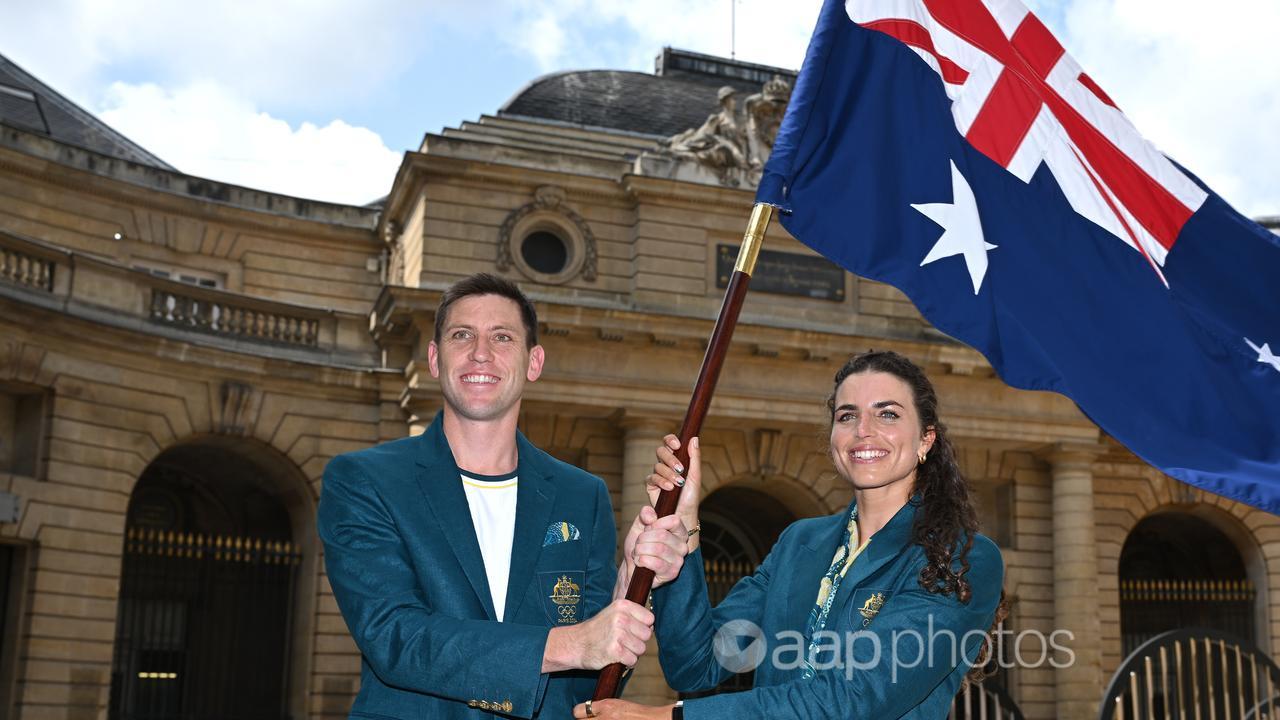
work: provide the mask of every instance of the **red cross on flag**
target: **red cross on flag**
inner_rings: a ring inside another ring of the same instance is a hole
[[[1208,195],[1140,135],[1109,97],[1090,79],[1041,22],[1017,0],[847,0],[845,8],[853,22],[896,38],[913,49],[942,77],[958,130],[976,149],[1027,183],[1042,162],[1051,171],[1074,210],[1147,256],[1158,273],[1184,224]]]

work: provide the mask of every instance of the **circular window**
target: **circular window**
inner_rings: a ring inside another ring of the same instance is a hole
[[[511,212],[501,229],[496,263],[499,270],[505,271],[513,265],[521,273],[534,282],[548,284],[563,284],[580,276],[589,281],[595,279],[595,253],[594,240],[584,220],[565,211],[556,211],[530,204]]]
[[[544,230],[539,230],[526,235],[520,245],[520,253],[522,258],[529,267],[538,272],[548,275],[556,275],[565,270],[569,259],[569,249],[565,240],[555,233]]]

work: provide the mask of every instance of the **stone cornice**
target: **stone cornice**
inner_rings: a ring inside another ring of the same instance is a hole
[[[708,205],[724,208],[728,210],[741,208],[744,228],[755,196],[755,188],[737,188],[676,180],[667,178],[646,176],[629,172],[619,179],[627,193],[641,201],[659,201],[665,206],[675,205],[705,210]]]
[[[1088,441],[1063,441],[1055,442],[1038,450],[1036,455],[1047,462],[1055,471],[1075,469],[1080,470],[1088,470],[1096,460],[1108,453],[1108,447],[1096,436]]]
[[[1083,442],[1096,441],[1099,431],[1068,399],[1046,393],[1027,393],[1003,386],[976,352],[960,344],[878,338],[739,323],[712,407],[713,416],[806,424],[823,423],[822,401],[836,368],[852,352],[870,347],[898,350],[929,369],[940,395],[947,399],[946,421],[956,436],[1010,443],[1030,449],[1064,438]],[[687,406],[690,392],[714,319],[664,315],[604,305],[589,306],[537,298],[548,362],[542,378],[525,389],[528,401],[580,408],[586,414],[608,415],[620,408],[640,416],[681,417]],[[383,289],[369,323],[377,342],[385,348],[397,344],[422,357],[440,290],[396,287]],[[421,363],[411,363],[406,373],[406,403],[439,393]]]
[[[526,408],[546,407],[587,416],[612,417],[620,407],[626,407],[627,417],[636,414],[647,417],[672,418],[669,429],[674,429],[688,404],[692,376],[685,382],[621,382],[615,377],[585,377],[577,373],[557,373],[553,371],[526,387],[524,397]],[[821,428],[826,422],[818,393],[800,398],[784,389],[754,390],[723,383],[718,389],[707,422],[709,427],[723,421],[760,421],[767,418],[769,423]],[[955,438],[967,438],[978,444],[992,442],[1034,448],[1053,438],[1069,437],[1085,439],[1098,433],[1096,426],[1083,422],[1040,420],[1022,417],[991,418],[956,409],[944,419]],[[408,411],[421,407],[435,407],[440,401],[439,391],[432,378],[415,376],[418,381],[406,387],[400,403]]]
[[[532,290],[527,294],[539,305],[541,332],[548,337],[566,337],[668,347],[704,347],[716,315],[712,311],[701,317],[636,306],[625,302],[583,297],[564,297]],[[750,353],[764,357],[789,357],[826,362],[846,357],[858,349],[858,341],[874,344],[879,349],[899,349],[929,366],[944,365],[957,374],[982,378],[993,375],[985,361],[977,352],[946,337],[905,338],[860,335],[853,319],[840,331],[767,324],[743,317],[735,332],[734,347],[752,346]],[[445,285],[434,287],[385,286],[376,300],[370,318],[370,329],[379,343],[412,340],[408,335],[420,314],[426,320],[432,319]]]
[[[172,333],[151,331],[143,327],[104,322],[102,317],[72,312],[24,301],[5,287],[0,285],[0,333],[7,338],[80,357],[92,357],[96,363],[136,368],[166,366],[175,374],[264,378],[261,382],[290,387],[290,393],[308,397],[333,398],[331,388],[345,388],[361,392],[377,392],[380,377],[399,373],[370,365],[345,364],[332,357],[298,357],[257,352],[255,348],[239,348],[198,338],[186,338]]]
[[[531,195],[534,188],[543,185],[555,185],[565,189],[574,201],[588,201],[629,205],[632,201],[617,183],[622,171],[615,175],[588,175],[548,166],[531,167],[497,161],[483,161],[437,152],[406,152],[386,203],[378,231],[380,237],[386,238],[386,227],[389,222],[402,223],[423,186],[432,178],[443,178],[480,186],[484,182],[527,187]],[[457,138],[446,138],[450,142],[456,142]]]
[[[8,127],[0,128],[0,169],[88,195],[122,202],[131,205],[300,239],[375,243],[372,231],[376,224],[379,210],[303,199],[252,189],[169,171],[105,156]]]
[[[0,231],[0,249],[9,265],[28,268],[24,274],[0,277],[0,298],[27,310],[14,313],[14,318],[25,318],[43,311],[129,334],[129,345],[145,336],[290,362],[348,368],[372,368],[378,364],[377,354],[368,340],[366,315],[291,304],[169,280],[107,261]]]

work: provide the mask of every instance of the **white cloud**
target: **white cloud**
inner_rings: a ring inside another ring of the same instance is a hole
[[[39,57],[42,79],[82,102],[96,98],[108,82],[145,70],[147,81],[173,88],[189,82],[210,81],[236,88],[244,97],[282,109],[314,110],[331,107],[334,100],[357,101],[375,85],[391,82],[411,63],[414,37],[436,8],[454,5],[453,1],[391,0],[357,4],[342,0],[221,0],[217,2],[169,2],[165,0],[45,0],[41,2],[12,3],[0,28],[0,42],[17,62]]]
[[[562,0],[552,3],[541,0],[510,0],[516,19],[504,36],[508,43],[531,54],[544,72],[563,68],[618,67],[647,70],[652,67],[653,57],[663,45],[728,57],[736,46],[737,59],[795,69],[800,68],[821,2],[781,6],[774,0],[738,0],[734,7],[724,0]]]
[[[1280,4],[1272,0],[1223,0],[1210,6],[1197,0],[1077,0],[1065,9],[1066,44],[1069,50],[1151,141],[1194,173],[1246,215],[1280,214],[1280,184],[1275,179],[1280,163],[1280,96],[1273,89],[1280,86],[1280,64],[1274,60],[1273,28],[1280,26]]]
[[[296,128],[258,109],[252,102],[213,82],[191,84],[172,93],[154,84],[133,85],[117,82],[110,86],[103,103],[102,119],[127,136],[145,139],[144,146],[185,173],[269,191],[313,199],[352,204],[365,204],[389,192],[401,155],[388,149],[374,131],[334,120],[322,128],[307,122]]]
[[[333,119],[336,108],[358,103],[376,87],[393,84],[413,60],[413,39],[432,11],[457,5],[456,0],[395,0],[354,5],[343,0],[230,0],[208,3],[176,3],[159,0],[48,0],[12,3],[0,28],[0,46],[9,57],[144,147],[185,173],[306,198],[362,204],[388,193],[399,159],[374,131]],[[294,126],[263,111],[326,120],[327,124],[303,122]]]
[[[564,31],[560,22],[552,13],[546,13],[532,20],[527,31],[516,34],[513,38],[521,49],[530,54],[544,71],[556,68],[563,60],[567,45]]]

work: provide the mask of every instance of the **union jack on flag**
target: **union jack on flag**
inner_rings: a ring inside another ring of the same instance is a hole
[[[973,147],[1027,183],[1041,164],[1047,165],[1074,210],[1161,266],[1187,221],[1208,195],[1142,136],[1097,84],[1082,70],[1045,26],[1017,0],[855,0],[845,3],[850,18],[863,27],[894,37],[915,51],[942,79],[957,129]]]
[[[901,288],[936,327],[982,351],[1006,382],[1017,387],[1057,391],[1071,398],[1099,426],[1145,460],[1182,481],[1275,512],[1280,512],[1280,357],[1280,239],[1241,215],[1148,142],[1038,18],[1015,0],[826,0],[756,199],[782,208],[782,223],[792,235],[851,271]]]

